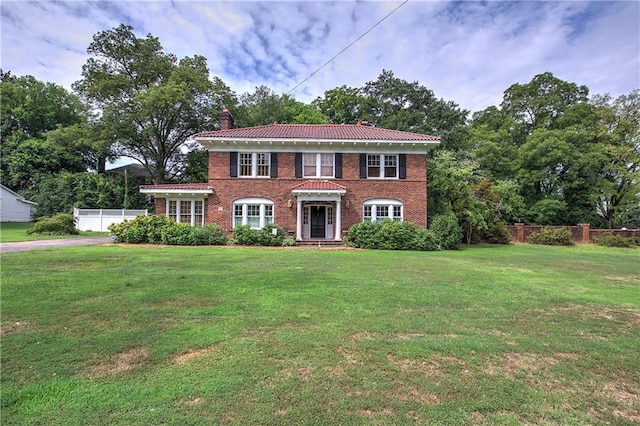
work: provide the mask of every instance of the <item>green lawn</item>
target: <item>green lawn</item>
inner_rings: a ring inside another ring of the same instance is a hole
[[[81,231],[78,235],[68,235],[64,236],[60,235],[28,235],[26,231],[33,227],[35,223],[26,223],[0,222],[0,242],[11,242],[30,241],[50,239],[72,238],[90,236],[107,236],[109,233],[85,231]]]
[[[583,246],[564,248],[524,245],[474,247],[452,252],[395,252],[281,249],[102,246],[1,254],[2,424],[45,425],[354,424],[504,424],[638,424],[640,420],[640,282],[639,251]]]

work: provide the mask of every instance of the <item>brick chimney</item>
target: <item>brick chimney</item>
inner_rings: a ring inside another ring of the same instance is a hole
[[[233,129],[234,127],[234,120],[232,115],[227,108],[224,108],[221,113],[220,120],[220,126],[221,130],[226,130]]]

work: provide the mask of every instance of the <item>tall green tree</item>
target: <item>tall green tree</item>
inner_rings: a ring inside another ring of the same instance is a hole
[[[74,84],[75,88],[92,107],[102,112],[101,120],[115,138],[117,154],[132,158],[145,166],[155,183],[175,180],[183,173],[186,141],[190,135],[199,131],[213,129],[218,126],[219,112],[223,106],[236,105],[236,95],[217,77],[210,79],[205,57],[200,56],[188,57],[179,60],[172,54],[165,52],[158,38],[148,35],[144,38],[136,37],[131,26],[122,24],[115,29],[97,32],[87,50],[91,57],[82,68],[82,79]]]
[[[409,82],[395,77],[391,70],[383,70],[376,80],[368,82],[361,88],[352,88],[344,86],[327,91],[324,98],[315,99],[314,104],[335,123],[346,123],[353,124],[359,121],[366,121],[375,126],[391,129],[442,136],[442,147],[453,150],[462,150],[467,148],[467,139],[466,128],[468,111],[460,109],[454,102],[437,99],[433,91],[415,81]]]
[[[59,145],[46,141],[47,132],[63,127],[78,125],[83,122],[83,106],[79,98],[60,86],[52,83],[44,83],[29,75],[17,77],[8,72],[1,72],[0,93],[0,179],[2,184],[16,191],[22,191],[37,184],[41,178],[61,171],[78,172],[85,170],[85,165],[81,157]]]
[[[256,86],[254,93],[246,93],[240,96],[239,104],[233,113],[236,127],[247,127],[271,124],[275,122],[283,124],[320,124],[327,123],[329,120],[319,109],[312,105],[302,103],[285,94],[279,95],[271,89],[264,85]]]
[[[597,96],[592,100],[597,109],[599,138],[602,142],[599,147],[599,153],[600,167],[593,170],[596,174],[595,191],[593,199],[597,213],[604,219],[610,228],[617,224],[621,226],[631,224],[638,226],[640,222],[639,208],[640,204],[640,90],[636,89],[628,94],[612,99],[610,95]]]

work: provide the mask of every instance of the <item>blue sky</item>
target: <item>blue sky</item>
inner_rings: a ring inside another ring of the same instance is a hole
[[[529,82],[536,74],[549,71],[561,79],[589,86],[592,94],[608,93],[618,96],[640,87],[640,3],[635,1],[593,2],[566,1],[544,2],[507,1],[459,2],[410,0],[352,47],[290,94],[305,103],[323,95],[325,91],[343,85],[359,87],[376,78],[383,69],[390,69],[400,78],[418,82],[434,91],[437,97],[452,101],[473,112],[501,102],[503,91],[512,84]],[[279,93],[287,92],[403,2],[302,1],[256,2],[242,1],[222,2],[182,0],[166,1],[1,1],[1,67],[17,75],[30,74],[41,80],[54,82],[68,88],[80,78],[81,68],[88,58],[86,50],[96,32],[127,23],[142,37],[149,33],[159,38],[165,49],[180,58],[198,54],[207,57],[211,74],[219,77],[239,94],[254,90],[255,86],[265,84]]]

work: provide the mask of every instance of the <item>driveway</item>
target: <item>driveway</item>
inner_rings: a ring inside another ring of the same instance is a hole
[[[61,247],[80,246],[104,244],[111,242],[110,237],[82,237],[78,238],[60,239],[30,241],[20,242],[0,243],[0,253],[45,249]]]

